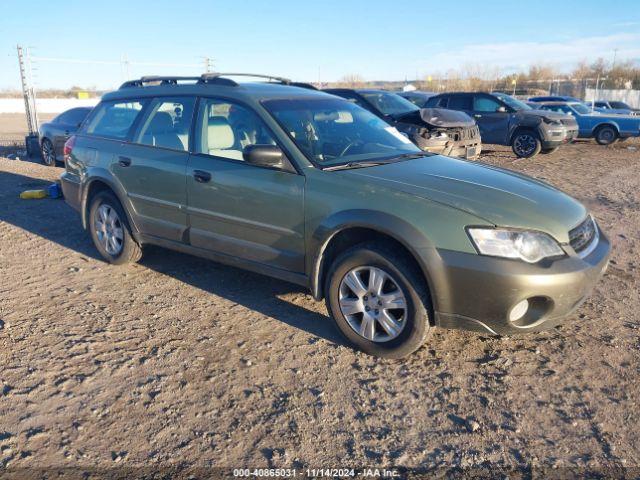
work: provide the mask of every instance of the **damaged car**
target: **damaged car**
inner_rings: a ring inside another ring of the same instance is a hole
[[[395,93],[380,90],[368,89],[340,89],[325,89],[324,91],[346,99],[368,110],[384,120],[406,136],[423,151],[468,159],[477,159],[482,149],[480,132],[474,120],[464,113],[436,108],[420,108],[408,100]]]
[[[579,134],[576,120],[566,115],[533,109],[528,105],[508,95],[500,93],[470,92],[447,92],[430,98],[427,102],[428,107],[449,109],[463,112],[473,117],[477,123],[484,143],[511,146],[514,153],[521,158],[529,158],[541,153],[552,153],[560,146],[573,140]]]

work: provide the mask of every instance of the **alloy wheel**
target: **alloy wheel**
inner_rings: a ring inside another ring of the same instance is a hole
[[[526,157],[530,155],[535,151],[536,145],[536,140],[533,135],[527,134],[521,134],[516,137],[514,141],[514,149],[519,156]]]
[[[124,242],[124,234],[123,225],[115,209],[107,204],[102,204],[95,212],[94,223],[96,236],[100,244],[109,255],[115,256],[119,255],[122,250]]]
[[[50,166],[55,163],[55,154],[53,149],[53,145],[46,139],[42,144],[42,152],[43,160],[45,164]]]
[[[368,266],[362,266],[350,270],[341,281],[339,289],[339,305],[341,312],[352,329],[361,336],[368,340],[375,342],[386,342],[398,337],[406,325],[408,312],[406,297],[399,284],[391,275],[378,267]]]

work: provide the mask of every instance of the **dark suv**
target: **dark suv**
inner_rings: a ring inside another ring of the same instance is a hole
[[[217,73],[199,77],[154,77],[128,82],[119,90],[106,95],[64,147],[66,172],[61,177],[65,200],[77,210],[99,253],[113,265],[140,260],[144,245],[153,244],[245,268],[308,287],[316,299],[325,298],[330,315],[345,337],[367,353],[397,358],[415,350],[424,342],[434,326],[469,329],[495,334],[523,333],[555,326],[585,299],[607,265],[610,244],[584,205],[545,183],[496,167],[424,152],[375,115],[353,103],[332,95],[296,86],[281,78],[268,83],[240,83]],[[212,275],[211,282],[224,281]]]
[[[551,153],[564,143],[571,141],[577,136],[578,130],[575,120],[568,116],[535,110],[524,103],[508,95],[500,93],[468,92],[454,92],[440,94],[427,100],[426,106],[462,111],[472,116],[478,124],[483,142],[485,143],[511,146],[514,153],[519,157],[527,158],[532,157],[539,153]]]
[[[456,113],[437,108],[420,108],[408,100],[395,93],[381,90],[365,89],[325,89],[324,91],[341,97],[353,102],[378,116],[404,134],[414,143],[423,150],[428,152],[470,159],[476,159],[480,155],[482,147],[480,133],[476,124],[472,118],[465,114]]]

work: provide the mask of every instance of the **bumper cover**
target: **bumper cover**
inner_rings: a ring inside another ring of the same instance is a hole
[[[581,258],[574,253],[567,257],[545,264],[529,264],[520,261],[442,250],[437,252],[442,266],[437,279],[433,279],[440,288],[435,292],[436,324],[442,327],[479,331],[494,334],[512,334],[543,330],[557,325],[586,299],[608,265],[610,245],[608,240],[601,231],[598,243],[588,256]],[[508,318],[510,310],[518,303],[529,298],[531,307],[521,323],[511,323]]]
[[[79,212],[81,209],[81,187],[80,181],[75,178],[68,172],[64,172],[60,177],[64,198],[67,204]]]

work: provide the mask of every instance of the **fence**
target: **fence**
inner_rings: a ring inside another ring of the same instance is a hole
[[[93,106],[98,103],[99,98],[80,99],[68,98],[44,98],[36,100],[37,113],[60,113],[71,108],[85,106]],[[18,113],[25,114],[25,101],[21,98],[0,98],[0,113]]]
[[[597,92],[593,89],[586,89],[585,100],[589,101],[593,100],[609,100],[622,101],[634,108],[640,108],[640,90],[632,90],[628,89],[618,90],[603,90],[599,89]]]

